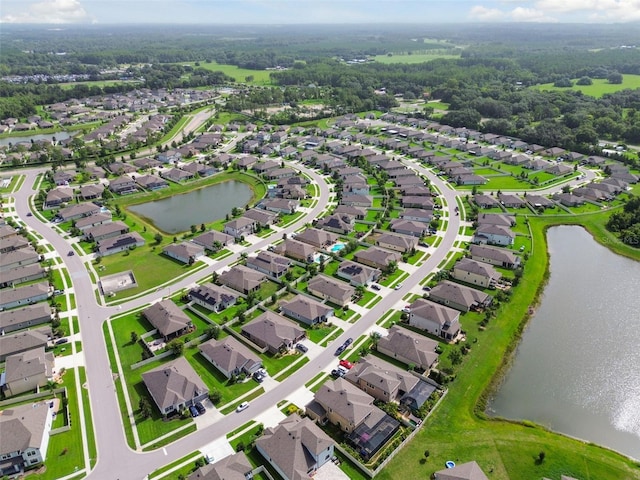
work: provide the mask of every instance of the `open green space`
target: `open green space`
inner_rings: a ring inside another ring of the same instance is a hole
[[[592,79],[592,85],[576,85],[577,79],[572,79],[573,87],[554,87],[552,83],[542,84],[531,87],[532,88],[540,90],[566,90],[581,91],[583,94],[598,98],[602,97],[604,94],[617,92],[626,89],[633,89],[640,88],[640,75],[624,74],[623,77],[623,82],[620,84],[611,84],[605,79]]]
[[[211,62],[201,61],[199,62],[199,67],[196,67],[195,62],[181,62],[180,65],[188,65],[197,68],[203,68],[207,70],[221,72],[235,79],[236,82],[241,83],[246,83],[254,85],[270,85],[270,71],[264,70],[254,70],[241,68],[235,65],[219,64],[214,61]]]
[[[398,54],[376,55],[373,59],[377,62],[386,64],[397,63],[412,64],[429,62],[438,59],[453,59],[460,58],[460,55],[445,53],[418,53],[408,52],[410,53]]]

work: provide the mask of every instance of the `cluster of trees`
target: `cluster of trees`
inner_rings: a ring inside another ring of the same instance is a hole
[[[640,197],[631,197],[623,207],[623,211],[614,213],[610,217],[606,225],[607,229],[618,234],[622,242],[633,247],[640,248]]]

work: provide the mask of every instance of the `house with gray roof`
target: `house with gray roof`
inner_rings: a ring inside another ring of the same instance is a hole
[[[402,207],[407,208],[418,208],[428,210],[433,210],[434,204],[433,199],[429,196],[411,196],[407,195],[400,198]]]
[[[429,227],[426,223],[418,222],[401,218],[393,219],[390,224],[390,228],[392,232],[404,235],[420,238],[424,236],[428,233]]]
[[[144,176],[137,177],[135,181],[139,186],[147,190],[152,191],[170,187],[169,186],[168,182],[162,178],[154,175],[142,175]]]
[[[395,324],[389,330],[388,334],[379,339],[377,345],[377,351],[408,365],[412,365],[427,372],[434,367],[438,360],[438,355],[436,352],[438,342],[412,331]]]
[[[449,341],[454,340],[457,336],[461,328],[459,320],[460,312],[451,308],[447,307],[431,301],[420,298],[416,300],[410,305],[409,324],[422,329],[431,334]]]
[[[220,274],[218,278],[219,283],[233,289],[246,295],[250,292],[258,290],[263,282],[267,279],[266,275],[253,269],[247,267],[243,265],[236,265],[229,270]]]
[[[184,264],[192,264],[205,255],[205,250],[202,246],[192,242],[183,241],[183,242],[176,244],[170,244],[165,246],[162,251],[167,256]]]
[[[436,480],[490,480],[475,461],[472,461],[456,465],[453,467],[440,470],[433,474],[433,478]]]
[[[10,237],[0,238],[0,254],[2,254],[16,250],[31,247],[30,242],[24,236],[20,235],[15,235]]]
[[[40,255],[32,248],[20,248],[22,249],[13,250],[3,253],[0,257],[0,272],[5,272],[19,267],[36,264],[40,261]]]
[[[48,303],[43,302],[7,311],[0,312],[0,335],[4,335],[11,332],[50,322],[52,318],[52,311]]]
[[[515,233],[510,228],[497,225],[484,224],[478,226],[471,240],[472,243],[506,246],[513,245],[515,241]]]
[[[356,219],[363,220],[366,216],[367,212],[366,209],[360,208],[359,207],[343,205],[342,204],[335,207],[334,213],[340,215],[347,215]]]
[[[292,414],[283,420],[275,427],[265,429],[263,435],[255,441],[256,449],[284,480],[312,480],[312,476],[321,466],[330,461],[334,454],[334,441],[329,437],[313,422],[307,418],[302,418],[296,414]]]
[[[170,299],[164,299],[148,307],[142,311],[142,314],[160,334],[164,337],[165,341],[178,337],[187,333],[191,329],[192,325],[191,319]]]
[[[36,348],[42,347],[46,347],[51,336],[51,327],[41,327],[36,329],[31,329],[15,333],[2,335],[0,337],[0,362],[5,361],[8,356]]]
[[[300,327],[295,323],[272,311],[268,310],[253,320],[242,327],[241,333],[251,341],[262,348],[266,348],[270,353],[275,354],[279,352],[291,350],[297,342],[305,338],[306,334],[305,330]]]
[[[121,195],[131,194],[137,192],[138,190],[136,182],[133,179],[126,175],[123,175],[114,179],[109,182],[109,189],[114,193]]]
[[[488,263],[495,266],[512,269],[518,267],[520,264],[521,258],[512,251],[504,248],[486,245],[475,245],[473,244],[468,247],[472,258],[470,259],[480,262]]]
[[[49,442],[49,434],[53,421],[53,413],[54,409],[50,408],[50,400],[36,403],[30,403],[6,408],[0,412],[0,458],[5,459],[0,462],[0,475],[11,477],[22,474],[25,470],[36,466],[44,461],[47,454]]]
[[[58,217],[63,221],[73,220],[92,215],[99,213],[101,208],[93,203],[89,202],[71,205],[61,209],[56,215]]]
[[[223,458],[211,464],[200,467],[188,476],[186,480],[249,480],[252,476],[252,472],[254,468],[243,451],[241,451]]]
[[[273,248],[273,251],[277,253],[294,259],[303,262],[309,263],[313,262],[314,256],[316,252],[316,248],[310,244],[298,241],[298,236],[294,239],[288,238]]]
[[[548,198],[540,195],[534,195],[530,194],[525,197],[526,202],[531,208],[538,209],[542,209],[551,208],[555,207],[555,203]]]
[[[268,211],[273,212],[277,214],[293,214],[299,206],[299,202],[295,200],[279,198],[273,199],[266,199],[259,203],[259,207]]]
[[[516,195],[514,194],[498,193],[498,199],[502,205],[508,208],[521,208],[526,205],[525,201]]]
[[[283,314],[310,326],[319,323],[326,322],[334,313],[334,309],[302,294],[297,294],[290,302],[280,302],[280,310]]]
[[[495,225],[505,227],[512,227],[516,225],[516,219],[514,215],[507,214],[493,213],[482,213],[478,215],[477,222],[478,225]]]
[[[250,376],[262,367],[262,361],[257,355],[233,336],[229,336],[219,340],[212,339],[201,344],[198,348],[201,354],[227,378],[239,375],[243,373]]]
[[[375,241],[375,245],[391,250],[404,253],[416,248],[418,244],[418,239],[416,235],[420,230],[425,231],[422,225],[418,223],[416,225],[413,229],[409,226],[409,222],[402,220],[400,221],[404,223],[399,223],[396,221],[395,225],[404,231],[411,230],[413,235],[408,235],[397,233],[393,233],[385,232],[380,234]]]
[[[162,172],[161,175],[164,178],[175,183],[179,183],[190,180],[194,178],[194,173],[189,172],[178,168],[172,168],[172,169]]]
[[[225,233],[214,230],[210,230],[199,235],[193,238],[192,242],[205,248],[207,251],[216,252],[223,247],[234,243],[235,241],[234,237]]]
[[[358,262],[369,266],[383,270],[392,262],[399,262],[402,258],[398,252],[386,250],[378,247],[370,247],[369,249],[357,251],[354,255],[354,259]]]
[[[47,193],[43,208],[46,209],[56,208],[65,203],[71,202],[73,199],[73,189],[66,187],[59,187],[51,190]]]
[[[495,198],[489,195],[485,194],[477,194],[473,196],[473,202],[480,208],[488,209],[490,208],[499,207],[499,201]]]
[[[429,224],[433,219],[433,211],[424,209],[412,208],[407,208],[400,212],[400,219],[416,222],[420,222],[425,224]]]
[[[227,288],[210,283],[205,283],[191,289],[188,294],[188,298],[194,303],[214,312],[218,312],[218,313],[235,304],[237,299],[237,294]]]
[[[296,240],[303,242],[318,248],[324,248],[333,244],[339,239],[339,236],[330,232],[316,228],[309,227],[302,232],[296,235]]]
[[[355,288],[346,283],[329,277],[324,275],[316,275],[308,281],[307,289],[309,293],[323,299],[343,307],[349,303],[355,293]]]
[[[429,295],[430,300],[447,306],[463,312],[467,312],[471,310],[480,310],[487,307],[492,303],[493,297],[485,292],[453,282],[446,280],[433,287]]]
[[[97,244],[98,254],[102,256],[107,256],[131,249],[137,247],[143,246],[145,242],[144,238],[139,233],[134,231],[135,232],[130,232],[120,235],[102,240]]]
[[[32,304],[45,300],[49,297],[49,283],[46,281],[36,283],[13,289],[5,289],[0,296],[0,307],[3,309],[8,309],[23,305]]]
[[[77,219],[75,225],[78,229],[84,232],[85,231],[90,228],[112,222],[112,216],[110,212],[101,212],[96,214],[91,215]]]
[[[20,266],[10,270],[0,271],[0,288],[14,287],[22,283],[28,282],[45,277],[46,271],[37,263],[26,265],[27,266]]]
[[[359,388],[375,398],[386,403],[398,400],[406,393],[410,391],[420,380],[411,373],[401,369],[392,364],[372,355],[367,355],[359,360],[349,371],[344,378]]]
[[[316,227],[336,233],[341,234],[347,234],[354,230],[354,221],[351,216],[342,214],[333,214],[320,219],[316,223]]]
[[[52,379],[54,370],[54,356],[52,352],[46,352],[44,347],[25,351],[17,354],[11,355],[6,358],[3,390],[6,397],[18,395],[27,392],[34,392],[40,387],[46,386],[47,382]]]
[[[381,271],[377,268],[373,268],[351,261],[341,261],[335,275],[348,281],[351,285],[356,286],[360,285],[365,286],[378,280],[379,276],[381,275]]]
[[[476,285],[483,288],[495,288],[495,284],[499,281],[502,275],[491,265],[487,263],[481,262],[468,258],[461,258],[454,266],[451,276],[455,279],[469,284]]]
[[[183,356],[149,371],[142,373],[142,380],[162,415],[166,416],[174,412],[178,412],[206,398],[209,392],[206,386],[189,363]]]
[[[114,221],[116,222],[109,221],[109,222],[100,224],[86,229],[84,232],[84,236],[87,241],[99,242],[106,239],[116,237],[125,234],[129,232],[129,226],[121,221]]]
[[[279,278],[285,275],[291,266],[292,262],[289,258],[267,251],[261,251],[255,256],[246,257],[246,266],[268,275],[273,278]]]

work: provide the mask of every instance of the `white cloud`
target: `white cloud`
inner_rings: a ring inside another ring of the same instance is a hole
[[[470,11],[468,16],[474,20],[488,22],[504,22],[508,21],[521,22],[543,22],[550,23],[557,22],[557,19],[547,16],[544,11],[538,9],[519,6],[510,10],[503,10],[495,8],[490,8],[478,5],[473,7]]]
[[[484,21],[495,21],[504,20],[505,13],[498,9],[493,8],[489,8],[479,5],[478,5],[471,8],[468,16],[475,20]]]
[[[78,23],[83,23],[92,22],[93,18],[88,14],[82,5],[79,0],[44,0],[31,4],[13,13],[6,14],[0,18],[0,22],[5,23],[50,23],[55,24]]]
[[[509,15],[512,20],[516,22],[535,22],[552,23],[557,22],[557,19],[545,15],[544,11],[530,8],[518,7],[509,12]]]
[[[566,13],[577,12],[593,12],[590,14],[600,14],[610,16],[637,16],[640,11],[640,0],[564,0],[560,1],[556,0],[539,0],[535,2],[536,8],[546,11]]]

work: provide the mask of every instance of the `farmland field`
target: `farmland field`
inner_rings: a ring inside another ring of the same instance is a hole
[[[640,88],[640,75],[625,74],[623,77],[623,84],[611,84],[605,79],[593,79],[593,84],[584,86],[576,85],[575,83],[578,79],[572,79],[573,87],[554,87],[552,83],[538,85],[531,87],[540,90],[569,90],[580,91],[586,95],[592,96],[598,98],[602,97],[605,93],[612,93],[626,89],[633,89]]]

